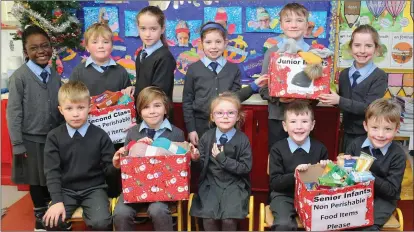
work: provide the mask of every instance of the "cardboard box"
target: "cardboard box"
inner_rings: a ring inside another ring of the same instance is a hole
[[[154,202],[161,201],[169,201],[188,200],[190,192],[190,168],[191,158],[189,150],[188,152],[184,155],[155,156],[137,157],[121,157],[121,166],[122,186],[124,197],[124,203],[130,203]],[[174,143],[188,150],[189,148],[188,143]]]
[[[323,173],[323,168],[319,164],[310,166],[308,170],[304,172],[300,172],[296,170],[295,197],[294,206],[304,226],[307,231],[315,231],[338,230],[349,229],[359,227],[369,226],[373,224],[374,181],[370,181],[365,183],[360,183],[353,186],[344,187],[332,189],[316,190],[307,190],[304,183],[317,182],[317,178]]]
[[[320,77],[312,81],[307,77],[303,71],[306,66],[306,62],[297,54],[281,54],[274,52],[270,55],[270,60],[268,68],[268,73],[270,77],[269,90],[269,95],[273,97],[298,98],[311,99],[316,99],[321,93],[330,93],[330,83],[332,67],[332,61],[331,56],[323,60],[323,76]]]

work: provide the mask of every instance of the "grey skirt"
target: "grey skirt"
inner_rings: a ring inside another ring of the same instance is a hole
[[[44,151],[45,143],[38,143],[26,140],[23,141],[26,151],[27,149],[26,155],[13,155],[12,172],[12,181],[17,184],[22,184],[35,185],[46,186],[46,181],[44,171]]]

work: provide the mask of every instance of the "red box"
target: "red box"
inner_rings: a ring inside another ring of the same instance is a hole
[[[344,187],[332,189],[318,190],[308,190],[304,183],[317,182],[317,178],[322,175],[323,169],[319,164],[310,166],[308,170],[304,172],[300,172],[296,170],[295,197],[294,206],[304,226],[307,231],[315,231],[338,230],[369,226],[373,224],[374,181],[370,181],[365,183],[360,183],[353,186]]]
[[[130,203],[154,202],[161,201],[169,201],[188,200],[190,192],[190,167],[191,159],[190,152],[188,152],[184,155],[155,156],[137,157],[121,157],[121,164],[122,186],[124,197],[124,203]]]
[[[330,84],[332,65],[332,60],[330,56],[322,61],[323,68],[323,75],[320,77],[312,81],[305,75],[303,71],[306,66],[306,62],[297,54],[287,54],[289,53],[280,54],[276,52],[273,52],[270,57],[268,72],[270,77],[269,90],[269,95],[273,97],[316,99],[321,94],[326,93],[330,93]]]

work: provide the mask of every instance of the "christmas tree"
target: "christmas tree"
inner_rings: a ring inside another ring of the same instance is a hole
[[[79,21],[76,17],[76,12],[80,7],[79,2],[75,1],[16,1],[11,11],[14,16],[20,21],[20,27],[15,38],[16,40],[21,39],[22,32],[27,25],[37,25],[46,31],[50,36],[52,45],[54,48],[54,55],[52,59],[53,68],[56,67],[57,54],[67,51],[68,49],[79,50],[84,50],[82,43],[81,25]]]

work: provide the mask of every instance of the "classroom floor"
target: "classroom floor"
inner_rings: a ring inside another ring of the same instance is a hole
[[[1,192],[2,198],[1,205],[2,209],[10,206],[16,202],[28,193],[27,191],[18,191],[16,186],[11,186],[1,185]]]

